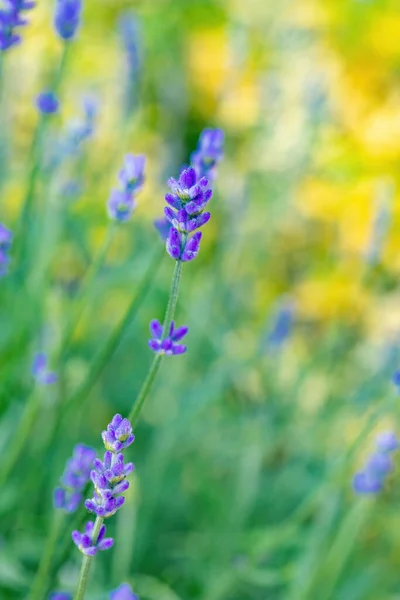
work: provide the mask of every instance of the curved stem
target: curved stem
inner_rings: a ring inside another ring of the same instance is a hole
[[[27,249],[29,246],[28,231],[31,221],[31,216],[33,209],[35,191],[37,176],[39,172],[42,152],[41,153],[42,142],[44,137],[47,124],[47,120],[46,115],[40,114],[33,136],[30,152],[30,157],[29,161],[31,165],[28,179],[26,195],[23,202],[19,225],[18,237],[16,236],[17,247],[19,250],[18,255],[20,260],[24,261],[26,255],[28,255]],[[69,44],[65,43],[63,49],[59,65],[54,75],[52,82],[52,91],[56,94],[61,84],[67,61]]]
[[[163,358],[163,354],[156,354],[151,364],[149,371],[130,412],[128,418],[133,428],[137,425],[143,407],[159,369]],[[171,284],[170,294],[164,319],[163,330],[164,336],[168,335],[174,316],[176,308],[179,292],[179,287],[182,270],[182,261],[176,261]]]
[[[59,358],[61,358],[67,349],[71,341],[75,329],[78,324],[84,310],[91,291],[92,285],[98,273],[103,265],[114,237],[117,230],[117,224],[113,222],[109,224],[102,246],[95,259],[91,264],[86,273],[82,283],[81,290],[75,302],[75,307],[65,329],[61,344]]]
[[[32,585],[28,600],[41,600],[45,594],[47,582],[57,542],[62,526],[64,519],[64,512],[58,509],[55,513],[51,528],[47,540],[39,565],[38,570]]]
[[[76,591],[74,596],[74,600],[83,600],[86,588],[88,576],[93,557],[84,555],[82,562]],[[95,523],[92,538],[93,542],[97,541],[98,536],[102,525],[105,518],[97,517]]]

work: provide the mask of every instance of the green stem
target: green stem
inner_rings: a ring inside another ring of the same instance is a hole
[[[47,124],[47,120],[46,115],[40,114],[37,125],[34,132],[30,152],[30,156],[29,160],[31,167],[29,174],[25,198],[23,202],[18,233],[16,240],[18,239],[18,256],[23,262],[29,246],[28,231],[31,224],[31,213],[32,215],[37,176],[40,170],[41,154],[41,148]],[[58,92],[66,66],[69,48],[69,43],[64,43],[63,50],[59,65],[52,79],[52,90],[55,94]]]
[[[91,390],[104,368],[110,361],[122,339],[125,332],[136,316],[156,276],[166,251],[162,247],[162,255],[159,251],[155,254],[136,293],[128,307],[124,316],[113,331],[105,344],[94,358],[91,364],[87,377],[75,393],[65,404],[65,408],[61,412],[61,417],[63,417],[66,411],[81,403]]]
[[[76,591],[74,596],[74,600],[83,600],[86,588],[88,576],[93,557],[84,555],[82,562]],[[98,537],[104,518],[97,517],[95,523],[92,537],[92,541],[97,542]]]
[[[162,354],[156,354],[153,360],[148,373],[135,402],[129,414],[128,418],[133,428],[137,425],[142,409],[160,367],[163,356]],[[182,261],[176,261],[171,284],[169,299],[164,319],[163,330],[164,336],[168,335],[170,327],[174,317],[179,293],[179,287],[182,270]]]
[[[82,283],[80,292],[74,304],[75,306],[65,329],[61,345],[59,358],[63,358],[62,357],[70,344],[75,329],[78,324],[84,310],[92,288],[93,283],[104,262],[116,233],[118,224],[111,222],[108,227],[107,232],[100,250],[95,259],[91,264],[86,274]]]
[[[2,461],[2,467],[0,471],[0,489],[2,489],[6,483],[8,478],[20,455],[30,434],[38,413],[40,406],[40,396],[37,390],[33,390],[26,404],[20,421],[13,435],[11,443],[7,446],[7,450]]]
[[[61,531],[64,520],[64,512],[61,510],[56,510],[54,516],[52,524],[42,556],[40,561],[38,570],[29,595],[27,600],[41,600],[44,598],[46,589],[47,582],[60,531]]]

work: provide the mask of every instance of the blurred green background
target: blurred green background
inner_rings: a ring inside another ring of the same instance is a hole
[[[71,49],[60,93],[62,110],[49,124],[46,148],[50,155],[74,118],[81,118],[83,95],[90,93],[99,98],[95,135],[73,156],[39,178],[31,235],[36,244],[42,237],[43,214],[47,214],[44,260],[47,276],[33,267],[27,282],[11,276],[0,283],[0,451],[4,457],[31,390],[30,362],[39,348],[56,360],[61,332],[73,312],[74,296],[105,238],[108,224],[105,206],[126,152],[147,154],[147,180],[132,221],[119,228],[94,283],[71,344],[61,361],[59,383],[42,391],[40,417],[27,438],[25,454],[0,492],[0,599],[26,598],[52,518],[52,493],[75,443],[81,441],[102,450],[100,434],[115,412],[128,413],[152,360],[147,344],[149,320],[163,317],[174,263],[164,252],[136,319],[125,328],[122,341],[88,393],[80,396],[58,424],[59,407],[80,390],[98,353],[136,295],[148,267],[163,250],[151,221],[162,214],[166,182],[188,159],[204,126],[223,128],[227,142],[198,259],[185,265],[176,321],[190,326],[187,355],[165,360],[128,455],[137,465],[125,507],[109,523],[109,532],[117,537],[114,549],[96,558],[87,599],[103,598],[122,581],[129,581],[143,600],[393,600],[400,597],[400,487],[395,473],[378,498],[356,498],[350,479],[370,451],[376,431],[398,427],[397,397],[390,380],[399,362],[400,302],[399,290],[400,252],[398,187],[400,148],[400,8],[397,0],[251,0],[160,0],[132,2],[85,0],[83,25]],[[0,221],[13,230],[26,188],[30,144],[37,119],[34,98],[45,87],[60,58],[61,48],[52,28],[53,3],[42,1],[30,14],[22,45],[8,53],[4,68],[1,110]],[[139,67],[134,86],[134,107],[126,113],[127,68],[119,24],[127,11],[135,11]],[[53,576],[53,588],[73,591],[79,567],[80,554],[73,547],[67,561]],[[277,317],[286,306],[292,315],[287,334],[277,342],[273,335]],[[70,195],[65,186],[73,180],[80,191]]]

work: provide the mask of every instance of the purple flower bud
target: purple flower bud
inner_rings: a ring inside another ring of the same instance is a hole
[[[68,460],[63,474],[61,478],[61,487],[55,489],[53,497],[54,508],[62,509],[69,513],[75,512],[82,501],[82,492],[90,478],[91,469],[95,455],[95,450],[82,444],[78,444],[74,449],[72,458]]]
[[[61,39],[65,41],[73,39],[79,26],[81,17],[82,4],[82,0],[57,0],[54,22],[55,29]]]
[[[39,111],[44,114],[53,114],[59,111],[59,101],[53,92],[49,91],[44,91],[38,95],[36,101],[36,105]]]
[[[197,150],[191,155],[191,161],[197,173],[198,177],[206,176],[212,181],[215,177],[217,164],[222,160],[224,153],[224,134],[222,130],[218,129],[212,129],[208,128],[202,131],[200,136]]]

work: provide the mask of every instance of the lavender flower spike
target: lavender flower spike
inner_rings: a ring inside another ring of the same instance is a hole
[[[48,371],[47,367],[48,365],[48,359],[45,353],[39,353],[35,355],[32,365],[31,372],[37,383],[45,385],[53,384],[57,381],[57,377],[56,373]]]
[[[206,177],[198,178],[195,169],[189,168],[182,171],[178,180],[171,178],[168,183],[172,193],[166,194],[165,199],[169,206],[165,207],[164,212],[166,218],[171,224],[166,243],[167,252],[173,259],[186,262],[195,259],[200,249],[201,232],[196,232],[191,237],[192,232],[204,225],[210,218],[210,212],[203,212],[212,196],[212,191],[208,186],[208,181]]]
[[[125,498],[121,495],[129,488],[129,483],[126,479],[127,475],[132,471],[134,467],[133,463],[124,464],[124,458],[121,452],[133,442],[134,438],[131,425],[128,419],[123,419],[121,415],[116,414],[102,435],[103,441],[106,448],[103,462],[99,459],[94,460],[93,464],[94,468],[91,472],[90,476],[94,485],[94,493],[93,498],[86,500],[85,505],[88,510],[100,517],[106,518],[111,516],[124,504]]]
[[[74,543],[83,554],[87,556],[94,556],[99,551],[104,551],[110,549],[114,543],[114,538],[104,538],[106,530],[106,525],[101,526],[97,540],[92,540],[92,538],[94,527],[94,522],[89,521],[86,525],[84,534],[76,530],[72,532],[72,539]]]
[[[27,24],[20,13],[32,9],[35,5],[35,3],[27,0],[7,0],[0,9],[0,52],[5,51],[21,42],[21,36],[16,32],[16,28]]]
[[[126,583],[123,583],[115,590],[111,592],[110,596],[110,600],[139,600],[138,595],[134,594],[130,585]]]
[[[163,354],[168,356],[181,354],[185,353],[187,348],[186,345],[176,343],[185,337],[188,332],[188,327],[185,326],[175,329],[175,325],[172,321],[168,335],[163,339],[163,327],[157,319],[150,322],[150,331],[153,337],[149,341],[149,346],[156,354]]]
[[[393,432],[383,432],[377,436],[376,440],[377,450],[368,460],[362,470],[355,474],[353,481],[353,486],[356,493],[361,494],[374,494],[382,490],[387,476],[393,470],[393,462],[390,453],[396,450],[399,446],[397,438]]]
[[[63,509],[69,513],[75,512],[79,505],[82,499],[82,492],[87,483],[90,479],[90,475],[92,467],[96,454],[95,449],[81,444],[75,446],[72,458],[68,460],[65,470],[61,479],[61,486],[54,490],[54,506],[58,509]]]
[[[211,181],[215,179],[216,173],[216,168],[218,164],[222,159],[224,154],[224,132],[220,129],[214,129],[208,128],[203,130],[200,136],[197,150],[192,153],[191,161],[199,178],[205,176]]]
[[[73,39],[75,36],[81,20],[82,0],[57,0],[54,20],[54,24],[56,31],[62,40],[67,41]]]

